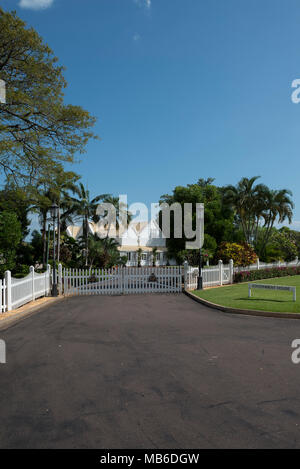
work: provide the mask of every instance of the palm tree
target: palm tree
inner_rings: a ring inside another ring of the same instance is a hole
[[[89,222],[91,221],[98,222],[98,217],[96,213],[98,205],[98,202],[103,201],[109,195],[107,194],[99,195],[92,199],[90,197],[90,193],[88,189],[87,190],[81,182],[79,185],[74,188],[74,192],[79,198],[69,197],[70,207],[71,208],[67,211],[67,215],[73,214],[78,217],[82,220],[82,234],[85,246],[85,265],[88,266],[88,259],[89,237]]]
[[[116,225],[115,229],[119,231],[120,227],[121,229],[124,221],[126,221],[127,225],[131,222],[132,218],[132,214],[127,210],[127,205],[124,203],[119,201],[119,198],[111,195],[107,195],[104,199],[103,202],[111,204],[115,209],[116,213]],[[111,228],[111,222],[108,227],[107,233],[107,237],[109,237],[110,232]],[[121,235],[121,233],[118,234]]]
[[[95,265],[99,267],[109,268],[114,265],[119,264],[121,259],[120,254],[118,250],[118,243],[114,239],[106,237],[107,238],[99,238],[97,234],[89,234],[89,241],[88,264],[90,269]]]
[[[49,196],[53,203],[55,203],[58,207],[58,220],[57,243],[57,260],[59,263],[60,257],[60,242],[61,236],[62,224],[68,216],[68,211],[70,207],[69,199],[70,199],[69,193],[70,191],[74,193],[76,192],[76,183],[80,178],[80,176],[73,172],[65,172],[59,169],[55,174],[51,181],[51,184],[49,188]]]
[[[262,216],[264,220],[264,225],[265,231],[263,239],[261,245],[258,250],[259,255],[263,253],[270,238],[270,236],[276,220],[280,223],[283,223],[286,219],[290,223],[292,222],[293,212],[294,205],[291,199],[292,193],[290,190],[284,189],[279,190],[269,190],[265,192],[265,204],[264,208],[262,212]]]
[[[232,206],[237,216],[242,228],[244,234],[245,240],[248,244],[253,244],[262,214],[265,205],[261,205],[262,201],[262,196],[268,189],[265,185],[261,184],[255,185],[255,183],[260,176],[256,176],[249,179],[247,178],[242,178],[236,186],[228,185],[230,186],[225,187],[223,197],[224,203]]]
[[[104,253],[104,249],[102,241],[96,234],[91,235],[90,233],[89,238],[89,253],[88,251],[89,256],[88,261],[90,270],[92,268],[97,258],[98,258],[99,261],[100,257],[102,257]]]
[[[32,188],[32,193],[30,201],[31,205],[30,204],[30,209],[33,213],[37,213],[38,215],[39,222],[41,226],[42,237],[43,249],[43,265],[45,268],[46,259],[47,241],[47,237],[46,235],[47,231],[47,227],[48,213],[52,204],[51,198],[50,197],[49,188],[42,184],[41,183],[42,187],[38,186],[34,191]]]
[[[262,254],[268,242],[276,220],[282,224],[287,218],[290,224],[292,219],[294,205],[291,199],[292,194],[288,189],[274,190],[270,190],[265,184],[260,184],[254,185],[258,178],[257,176],[252,178],[242,178],[240,182],[235,186],[229,186],[225,187],[223,197],[224,203],[232,206],[241,224],[246,243],[255,245],[258,254]],[[258,242],[259,226],[263,226],[264,230],[262,241]]]
[[[58,205],[59,209],[58,211],[57,246],[57,259],[59,262],[60,252],[60,242],[63,210],[68,208],[68,191],[75,191],[75,182],[77,182],[80,176],[73,172],[65,172],[62,167],[59,165],[54,169],[52,169],[51,177],[47,176],[40,178],[36,186],[31,188],[31,211],[38,213],[39,219],[41,226],[43,245],[43,261],[44,267],[46,260],[46,249],[47,241],[46,236],[48,216],[50,208],[54,204]]]

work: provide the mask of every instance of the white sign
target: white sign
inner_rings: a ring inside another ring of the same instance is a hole
[[[282,291],[288,291],[293,292],[293,301],[296,302],[296,287],[290,286],[277,285],[263,284],[257,284],[251,283],[248,285],[249,289],[249,293],[248,297],[251,298],[251,289],[262,289]]]

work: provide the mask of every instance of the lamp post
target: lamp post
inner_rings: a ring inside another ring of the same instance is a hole
[[[58,207],[55,203],[50,209],[51,216],[53,221],[53,275],[52,292],[52,296],[57,298],[58,294],[57,282],[56,273],[56,242],[55,235],[56,225],[56,221],[58,214]]]
[[[203,290],[203,284],[202,267],[202,250],[200,247],[199,252],[199,269],[198,282],[197,289],[199,290]]]
[[[196,210],[197,224],[198,228],[199,226],[199,269],[198,280],[198,284],[197,286],[198,290],[203,290],[203,286],[202,265],[203,258],[202,254],[202,250],[204,242],[204,203],[199,203],[201,204],[197,204]]]

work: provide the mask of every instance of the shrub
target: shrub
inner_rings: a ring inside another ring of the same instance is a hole
[[[241,244],[225,242],[220,245],[217,256],[219,260],[220,258],[224,263],[228,264],[231,258],[236,266],[247,266],[252,264],[256,262],[257,256],[253,248],[246,243]]]
[[[296,266],[294,267],[278,267],[267,269],[244,271],[239,272],[234,274],[234,283],[253,281],[271,278],[274,278],[287,276],[300,275],[300,266]]]

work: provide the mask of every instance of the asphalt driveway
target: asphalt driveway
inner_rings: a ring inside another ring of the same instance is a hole
[[[300,321],[228,315],[207,308],[182,295],[139,295],[120,297],[82,297],[63,300],[0,333],[7,345],[7,365],[0,365],[0,448],[257,448],[300,447],[300,366],[291,363],[291,341],[300,337]]]

